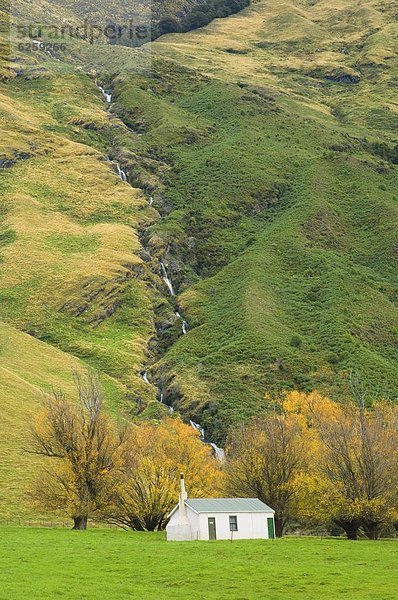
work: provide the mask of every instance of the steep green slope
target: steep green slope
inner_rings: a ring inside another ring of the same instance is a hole
[[[114,81],[115,112],[143,135],[126,143],[132,157],[132,180],[155,191],[155,205],[164,217],[147,232],[148,242],[167,251],[169,270],[182,295],[178,298],[192,329],[168,350],[155,369],[168,398],[204,425],[220,441],[229,423],[260,409],[265,390],[285,388],[318,389],[337,397],[347,393],[347,372],[356,367],[373,388],[393,398],[398,380],[397,243],[397,105],[393,90],[398,68],[393,49],[397,34],[391,25],[396,7],[378,3],[304,3],[262,2],[241,14],[184,36],[166,36],[154,44],[153,73],[145,78],[122,76]],[[165,322],[160,327],[165,345],[175,338]],[[153,159],[159,166],[154,180]]]
[[[397,107],[394,86],[397,77],[395,7],[391,2],[299,1],[265,0],[238,14],[188,34],[165,36],[152,45],[152,69],[137,73],[136,64],[148,65],[149,53],[120,47],[91,46],[79,40],[70,43],[60,63],[41,55],[27,68],[21,55],[22,76],[13,62],[14,79],[3,87],[5,110],[14,102],[10,137],[4,141],[7,163],[2,185],[9,198],[4,218],[5,238],[1,319],[81,358],[122,383],[129,411],[155,398],[155,389],[144,384],[138,375],[147,363],[167,400],[204,425],[209,436],[222,441],[229,424],[263,408],[265,391],[296,387],[321,390],[339,398],[346,393],[348,370],[356,367],[373,387],[392,397],[398,380],[397,247]],[[151,209],[143,196],[118,180],[111,165],[103,159],[107,154],[120,161],[133,185],[155,199]],[[112,89],[112,104],[107,114],[93,82],[94,73]],[[159,262],[163,257],[179,296],[167,299],[167,289],[161,284]],[[190,332],[182,337],[176,307],[189,321]],[[29,150],[29,138],[35,139],[34,151]],[[31,259],[21,259],[30,247]]]

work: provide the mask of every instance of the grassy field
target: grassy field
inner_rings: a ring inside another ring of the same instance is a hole
[[[107,530],[92,530],[84,533],[62,530],[7,528],[0,529],[2,542],[0,550],[0,600],[18,600],[23,598],[49,600],[60,597],[66,600],[121,600],[127,598],[165,600],[169,599],[244,600],[266,598],[270,600],[286,599],[329,600],[344,598],[351,600],[392,600],[396,598],[396,569],[398,557],[398,543],[393,541],[373,542],[352,542],[334,539],[288,539],[265,541],[166,543],[164,534],[136,533]]]

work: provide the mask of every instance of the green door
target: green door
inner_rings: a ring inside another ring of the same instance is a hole
[[[213,517],[209,517],[208,520],[208,526],[209,536],[209,540],[216,540],[216,525],[215,518]]]
[[[268,533],[268,537],[269,539],[273,539],[275,538],[275,534],[274,521],[273,517],[268,517],[267,520]]]

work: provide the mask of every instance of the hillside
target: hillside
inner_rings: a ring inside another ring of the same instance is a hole
[[[170,272],[181,293],[180,302],[193,330],[171,347],[156,367],[169,395],[182,409],[194,414],[220,440],[228,423],[259,410],[265,390],[286,388],[319,389],[337,398],[348,393],[347,374],[356,368],[374,392],[395,398],[397,375],[397,159],[397,102],[393,87],[397,75],[395,5],[376,2],[364,3],[262,2],[238,15],[185,35],[164,36],[153,45],[153,75],[145,79],[122,77],[115,80],[116,113],[145,134],[129,146],[143,157],[157,156],[170,167],[166,174],[159,171],[157,206],[163,217],[149,231],[167,247]],[[140,185],[148,185],[140,163],[134,180]]]
[[[79,360],[0,322],[0,400],[1,404],[0,449],[1,454],[0,475],[1,488],[0,501],[0,521],[38,517],[28,497],[24,495],[35,475],[36,470],[40,463],[40,459],[24,451],[28,448],[28,436],[31,425],[43,399],[43,392],[55,388],[62,388],[69,397],[73,397],[75,392],[71,375],[84,367]],[[109,411],[116,411],[123,394],[120,385],[110,378],[103,377],[102,382],[107,394]]]
[[[159,416],[167,411],[156,399],[156,389],[143,381],[140,375],[147,361],[147,344],[154,331],[152,313],[154,305],[162,300],[155,283],[161,279],[149,269],[141,256],[138,227],[157,218],[141,191],[130,187],[119,179],[115,158],[108,158],[110,129],[124,126],[107,115],[101,94],[91,78],[49,59],[43,64],[29,57],[19,56],[11,68],[20,70],[21,75],[0,84],[1,121],[3,133],[0,152],[1,170],[0,182],[2,197],[0,220],[0,393],[2,432],[2,453],[0,519],[32,517],[33,510],[23,492],[34,473],[35,460],[22,449],[27,446],[32,417],[38,410],[43,391],[53,387],[73,393],[73,372],[92,366],[100,372],[114,411],[132,418],[138,415]]]
[[[94,366],[113,387],[114,406],[130,418],[163,415],[166,411],[159,398],[206,427],[206,437],[222,443],[230,425],[265,408],[264,392],[295,388],[319,390],[339,399],[348,394],[348,371],[356,368],[374,392],[394,399],[398,381],[397,240],[397,54],[396,5],[385,1],[263,0],[242,12],[190,33],[167,35],[140,50],[121,46],[91,45],[80,39],[69,40],[64,53],[14,52],[2,68],[0,88],[2,135],[1,144],[0,321],[12,332],[16,352],[23,357],[25,343],[44,360],[16,364],[1,345],[2,404],[5,417],[21,424],[25,411],[15,381],[25,380],[40,389],[50,383],[64,387],[76,363]],[[164,262],[177,295],[172,297],[162,276],[160,260]],[[28,385],[27,411],[35,411],[36,395]],[[107,104],[95,83],[96,78],[113,97]],[[19,18],[27,14],[27,4],[18,3]],[[27,432],[25,420],[16,439],[23,439]],[[176,310],[188,323],[186,336]],[[118,174],[118,163],[127,175],[127,183]],[[147,369],[150,385],[141,377]]]
[[[156,293],[145,284],[146,268],[141,256],[137,227],[156,218],[156,212],[150,210],[142,192],[132,188],[118,178],[116,162],[106,158],[108,130],[118,127],[118,122],[111,124],[105,112],[101,96],[90,77],[70,73],[61,66],[54,72],[33,65],[25,67],[25,75],[3,85],[2,105],[3,127],[8,130],[1,143],[3,171],[1,181],[3,200],[2,219],[1,318],[33,336],[82,358],[89,357],[93,366],[113,377],[118,377],[125,386],[145,395],[146,389],[139,377],[140,368],[145,361],[146,341],[152,332],[151,309]]]

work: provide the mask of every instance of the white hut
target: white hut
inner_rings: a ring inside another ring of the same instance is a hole
[[[208,540],[225,539],[254,539],[259,538],[266,539],[275,538],[274,511],[257,498],[206,498],[188,499],[185,489],[184,476],[181,474],[179,502],[169,515],[170,519],[166,529],[168,541]]]

